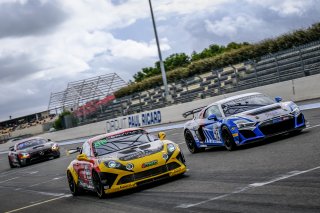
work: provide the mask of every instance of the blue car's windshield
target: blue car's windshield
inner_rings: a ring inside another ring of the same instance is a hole
[[[276,103],[272,100],[272,99],[264,95],[251,95],[253,96],[249,96],[233,100],[225,103],[221,105],[221,106],[226,117],[239,113],[257,108],[264,106],[265,106]]]

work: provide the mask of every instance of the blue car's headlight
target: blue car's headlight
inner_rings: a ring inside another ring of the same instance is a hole
[[[246,120],[236,120],[238,121],[234,121],[234,122],[238,128],[238,129],[252,127],[255,125],[255,122],[251,122]]]
[[[298,116],[301,112],[299,107],[295,104],[294,104],[292,105],[291,106],[291,111],[292,109],[291,114],[292,114],[296,116]]]

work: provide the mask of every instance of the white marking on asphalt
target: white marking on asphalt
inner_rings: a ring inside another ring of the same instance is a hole
[[[311,129],[317,127],[319,127],[320,125],[320,124],[316,125],[315,125],[307,127],[306,129]]]
[[[51,182],[57,180],[61,179],[65,176],[59,176],[61,177],[57,177],[47,181],[42,182],[28,186],[27,188],[29,188],[40,185]]]
[[[8,179],[0,182],[1,183],[7,182],[18,178],[20,177],[13,177],[15,178]]]
[[[171,136],[177,135],[181,135],[181,133],[179,132],[175,133],[172,133]]]
[[[38,194],[50,196],[54,196],[56,197],[66,195],[65,193],[61,193],[47,192],[40,191],[27,189],[25,188],[16,188],[13,190],[17,191],[26,192]],[[12,190],[13,187],[4,186],[0,186],[0,188],[6,188]]]
[[[0,177],[11,175],[13,174],[25,172],[25,171],[41,167],[44,165],[42,164],[38,164],[34,165],[31,165],[26,168],[23,169],[19,168],[18,168],[14,170],[0,173]],[[48,161],[49,163],[53,162],[57,163],[56,162],[63,160],[65,160],[65,158],[64,157],[59,157],[61,158],[55,159],[52,161]]]
[[[225,194],[202,201],[197,203],[191,204],[182,204],[178,206],[175,207],[178,208],[188,208],[196,206],[207,203],[211,201],[217,200],[223,198],[246,191],[250,189],[251,189],[263,186],[277,182],[281,180],[287,179],[298,175],[310,172],[315,170],[320,169],[320,166],[306,170],[302,171],[292,171],[285,175],[283,175],[277,178],[275,178],[265,182],[255,183],[249,184],[248,186],[244,187],[239,190],[234,191],[230,193]]]
[[[29,208],[36,206],[41,205],[45,203],[47,203],[57,200],[64,198],[66,198],[71,196],[73,195],[65,195],[51,199],[36,203],[34,203],[34,204],[23,207],[16,209],[8,211],[5,213],[10,213],[19,211]]]

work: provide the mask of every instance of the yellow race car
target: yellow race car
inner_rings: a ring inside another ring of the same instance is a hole
[[[165,133],[161,132],[157,138],[140,128],[131,128],[97,136],[86,141],[81,148],[74,150],[69,150],[69,153],[80,152],[76,159],[71,162],[67,169],[67,177],[70,189],[73,195],[78,195],[84,190],[90,190],[95,191],[100,198],[104,197],[107,194],[116,192],[132,188],[155,181],[166,178],[182,174],[186,172],[185,159],[178,145],[171,141],[165,139]]]

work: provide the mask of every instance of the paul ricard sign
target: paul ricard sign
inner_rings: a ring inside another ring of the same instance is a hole
[[[143,127],[156,124],[161,124],[162,120],[161,119],[161,111],[159,110],[155,110],[153,111],[145,112],[137,114],[130,115],[113,119],[107,120],[106,123],[106,130],[107,132],[111,132],[116,130],[134,127]]]

